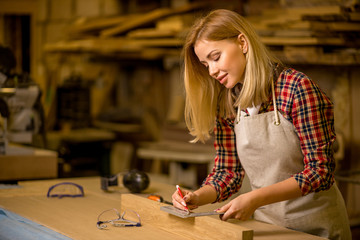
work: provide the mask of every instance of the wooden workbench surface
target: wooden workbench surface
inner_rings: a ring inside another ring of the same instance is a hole
[[[171,220],[174,225],[174,219],[172,218],[168,221],[159,218],[165,214],[164,212],[155,210],[162,204],[143,198],[136,197],[133,206],[128,197],[126,208],[130,206],[134,210],[140,210],[140,203],[144,209],[143,200],[151,201],[152,212],[142,213],[148,215],[153,214],[151,218],[148,216],[143,216],[143,226],[131,228],[118,228],[110,226],[107,230],[100,230],[96,228],[97,216],[104,210],[113,208],[122,209],[121,196],[132,196],[130,195],[122,195],[130,192],[123,187],[115,187],[115,192],[109,193],[102,191],[100,187],[100,177],[87,178],[60,179],[36,181],[25,181],[19,183],[19,187],[0,190],[0,206],[67,236],[73,239],[156,239],[170,239],[174,240],[181,239],[198,239],[200,238],[184,232],[178,231],[178,224],[176,228],[159,227],[159,222],[162,221],[164,226]],[[285,239],[289,240],[294,239],[322,239],[318,237],[259,222],[254,220],[245,221],[232,220],[227,223],[220,221],[217,216],[213,216],[208,220],[213,224],[221,226],[239,231],[242,229],[249,229],[253,230],[253,239],[258,240],[265,239],[269,240],[274,239],[278,240]],[[54,184],[65,181],[70,181],[82,185],[86,196],[82,198],[46,198],[48,188]],[[150,186],[142,193],[137,195],[143,197],[153,194],[161,195],[164,199],[170,201],[171,196],[175,189],[172,185],[157,182],[155,176],[150,176],[151,180]],[[223,204],[214,204],[201,207],[200,211],[210,211],[215,209]],[[200,219],[195,227],[188,223],[183,223],[190,226],[189,231],[190,233],[197,229],[201,232],[201,227],[199,228]],[[177,221],[184,221],[180,217]],[[219,236],[214,236],[214,238],[222,238]],[[139,202],[137,199],[144,199]],[[154,207],[153,204],[160,204]],[[207,221],[202,218],[201,221]]]

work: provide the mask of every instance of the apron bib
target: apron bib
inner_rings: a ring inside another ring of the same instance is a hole
[[[240,106],[239,108],[234,130],[236,135],[236,142],[237,152],[242,165],[249,179],[252,190],[268,186],[284,180],[301,171],[304,169],[303,156],[300,146],[300,142],[292,123],[285,119],[282,115],[278,113],[275,100],[274,88],[272,85],[274,111],[252,116],[245,116],[244,112],[240,112]],[[340,192],[335,183],[329,190],[310,194],[294,199],[267,205],[262,208],[255,211],[254,218],[257,220],[332,239],[351,239],[351,235],[344,201]]]

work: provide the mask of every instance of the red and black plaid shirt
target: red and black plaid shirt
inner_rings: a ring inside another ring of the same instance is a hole
[[[329,99],[311,79],[304,74],[290,68],[283,71],[277,80],[275,90],[277,108],[282,115],[294,125],[298,136],[300,140],[300,145],[303,155],[304,170],[293,175],[298,183],[303,195],[310,193],[328,189],[332,186],[334,179],[335,162],[333,156],[333,152],[332,145],[335,139],[333,105]],[[212,171],[204,181],[203,185],[208,184],[213,186],[216,190],[218,195],[217,201],[223,201],[239,190],[245,173],[242,167],[237,154],[234,127],[234,119],[230,119],[218,118],[214,129],[215,139],[214,145],[216,150],[216,155],[214,167]],[[266,112],[273,111],[272,96],[269,96],[269,100],[261,106],[259,114]]]

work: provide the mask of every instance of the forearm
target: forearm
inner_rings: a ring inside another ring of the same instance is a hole
[[[204,205],[209,203],[213,203],[217,198],[217,194],[215,189],[212,186],[208,185],[204,185],[204,186],[194,192],[194,194],[198,197],[198,201],[197,205],[199,206]]]
[[[296,180],[292,177],[285,180],[272,185],[255,190],[249,193],[252,194],[252,198],[255,202],[258,208],[259,207],[273,203],[291,199],[296,198],[302,196],[302,194],[298,184]]]

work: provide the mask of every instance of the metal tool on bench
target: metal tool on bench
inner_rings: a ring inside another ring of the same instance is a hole
[[[217,215],[221,215],[224,213],[214,211],[206,212],[190,212],[176,208],[173,206],[161,206],[160,209],[161,210],[169,213],[170,214],[183,218],[187,218],[204,216]]]

